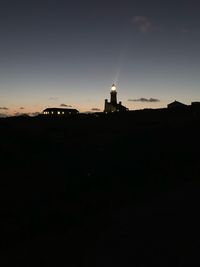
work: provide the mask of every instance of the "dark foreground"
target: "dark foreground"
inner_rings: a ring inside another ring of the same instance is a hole
[[[200,218],[200,159],[199,155],[200,147],[200,116],[189,113],[160,111],[142,111],[123,115],[119,115],[96,117],[80,117],[65,119],[23,118],[9,118],[0,120],[0,133],[1,141],[0,146],[1,168],[0,189],[1,203],[1,239],[3,246],[0,266],[23,266],[110,266],[187,266],[200,265]]]

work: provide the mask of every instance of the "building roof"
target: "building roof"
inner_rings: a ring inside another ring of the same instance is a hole
[[[178,101],[175,100],[174,102],[168,104],[167,106],[170,107],[186,107],[187,105]]]
[[[200,105],[200,102],[196,101],[195,102],[191,102],[191,105]]]

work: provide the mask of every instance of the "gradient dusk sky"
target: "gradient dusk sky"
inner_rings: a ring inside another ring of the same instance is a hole
[[[159,0],[155,1],[151,0],[144,1],[140,0],[101,0],[97,1],[71,0],[0,0],[0,114],[14,115],[12,114],[40,112],[48,107],[72,106],[80,111],[103,110],[105,98],[109,98],[110,88],[113,82],[117,84],[118,99],[130,109],[166,107],[168,103],[177,100],[189,105],[193,101],[200,101],[200,0],[175,0],[171,1]]]

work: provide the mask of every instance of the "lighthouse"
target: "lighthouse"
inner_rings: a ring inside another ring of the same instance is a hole
[[[105,99],[105,106],[104,111],[105,113],[116,112],[128,111],[128,109],[124,106],[122,105],[121,100],[118,104],[117,101],[117,89],[115,84],[112,84],[110,94],[110,101],[109,103],[107,99]]]
[[[110,103],[114,105],[118,104],[117,103],[117,93],[115,84],[113,84],[111,88],[110,95]]]

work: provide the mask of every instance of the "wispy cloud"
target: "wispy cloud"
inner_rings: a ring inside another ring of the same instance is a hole
[[[48,99],[53,100],[57,100],[59,98],[57,97],[51,97]]]
[[[0,113],[0,117],[3,118],[7,117],[7,115],[3,113]]]
[[[9,110],[9,108],[5,107],[0,107],[0,110]]]
[[[64,104],[60,104],[60,107],[73,107],[70,105]]]
[[[37,116],[42,113],[39,112],[34,112],[29,115],[33,116]]]
[[[98,108],[92,108],[91,111],[100,111],[100,109]]]
[[[15,114],[13,115],[18,117],[19,116],[27,117],[31,114],[27,113],[15,112],[17,113],[13,113]]]
[[[182,24],[177,24],[175,27],[176,32],[184,34],[186,34],[190,33],[192,29],[191,26],[186,23]]]
[[[152,23],[148,17],[144,16],[134,16],[133,18],[133,22],[137,27],[140,32],[145,33],[152,31],[153,27]]]
[[[133,102],[152,102],[150,103],[155,102],[160,102],[160,100],[155,98],[148,98],[150,99],[144,98],[140,98],[138,99],[128,99],[128,101]]]
[[[25,109],[23,108],[25,107],[20,107],[21,110]]]
[[[20,112],[16,112],[15,111],[14,116],[18,116],[16,117],[20,116],[25,117],[30,117],[28,116],[34,117],[42,113],[38,112],[26,113]]]
[[[182,28],[180,31],[181,33],[186,34],[190,32],[191,31],[187,28]]]

